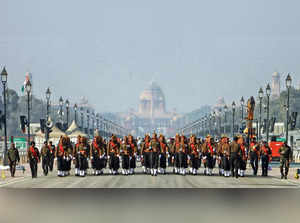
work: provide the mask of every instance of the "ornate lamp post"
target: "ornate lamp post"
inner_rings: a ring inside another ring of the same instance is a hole
[[[269,84],[268,83],[266,88],[267,102],[267,118],[266,129],[267,139],[267,143],[269,140],[269,101],[271,93],[271,89]]]
[[[49,114],[50,102],[51,92],[49,86],[46,91],[47,108],[46,117],[46,125],[45,138],[46,140],[44,141],[48,142],[49,136],[48,126]]]
[[[25,86],[25,87],[27,94],[27,107],[28,115],[27,124],[28,130],[27,128],[28,140],[28,149],[30,146],[30,99],[32,87],[30,80],[29,82],[28,80]]]
[[[4,67],[1,73],[1,79],[3,86],[3,90],[4,108],[4,146],[3,161],[3,165],[7,165],[8,162],[7,157],[7,121],[6,123],[7,117],[5,116],[7,116],[6,112],[7,108],[6,96],[7,90],[7,77],[8,75],[6,70],[5,67]]]
[[[89,136],[90,135],[89,132],[89,127],[90,115],[90,111],[89,110],[85,111],[87,112],[87,135]]]
[[[95,123],[95,115],[94,110],[91,114],[92,120],[92,136],[94,137]]]
[[[80,107],[81,121],[81,129],[83,132],[84,126],[83,122],[84,116],[83,111],[83,107]]]
[[[258,94],[259,96],[259,126],[257,127],[258,131],[258,139],[260,142],[261,138],[261,134],[262,118],[262,101],[264,94],[262,87],[259,90]]]
[[[236,105],[234,101],[233,100],[232,107],[232,137],[234,137],[234,133],[235,119],[235,113]]]
[[[59,104],[60,108],[59,113],[61,125],[63,125],[63,118],[62,117],[63,113],[62,109],[63,105],[63,99],[61,96],[59,99]]]
[[[69,109],[70,103],[68,99],[65,101],[66,106],[67,120],[67,129],[69,125]]]
[[[242,97],[240,101],[241,107],[241,125],[243,123],[244,115],[244,101],[245,103],[243,96]]]
[[[227,114],[228,108],[226,104],[224,107],[224,134],[226,134],[227,118]]]
[[[78,107],[76,103],[74,106],[74,118],[76,125],[77,123],[77,111]]]
[[[292,78],[291,78],[290,74],[288,74],[286,80],[287,96],[286,114],[286,142],[290,141],[288,139],[288,134],[289,118],[289,104],[290,90],[292,82]]]
[[[99,119],[100,115],[98,112],[96,115],[96,126],[98,131],[100,131],[99,128]]]

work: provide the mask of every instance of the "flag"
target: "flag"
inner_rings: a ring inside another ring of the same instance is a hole
[[[32,76],[31,73],[27,72],[25,75],[25,80],[21,88],[21,92],[24,93],[25,89],[25,87],[28,81],[32,80]],[[32,81],[31,82],[32,84]]]

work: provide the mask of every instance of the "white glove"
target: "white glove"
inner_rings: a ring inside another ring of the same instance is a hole
[[[191,158],[188,154],[188,157],[187,155],[189,161]]]
[[[92,156],[91,159],[92,160],[95,158]]]
[[[161,157],[161,153],[159,156],[159,160]]]
[[[121,156],[117,155],[118,158]]]
[[[203,159],[206,159],[208,157],[204,156]]]
[[[110,156],[108,156],[108,159],[110,159]]]
[[[217,158],[215,157],[217,156],[213,155],[213,159]]]
[[[55,157],[54,160],[57,160],[57,157]]]

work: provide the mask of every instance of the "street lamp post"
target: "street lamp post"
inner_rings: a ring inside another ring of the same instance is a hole
[[[96,115],[96,122],[97,130],[100,131],[99,128],[99,118],[100,116],[98,112]]]
[[[62,116],[63,110],[62,112],[63,103],[63,99],[61,96],[59,99],[59,104],[60,108],[59,113],[61,125],[63,126],[63,120]]]
[[[292,82],[292,78],[291,78],[290,74],[288,74],[286,80],[287,96],[286,114],[286,140],[287,144],[289,140],[288,139],[288,134],[289,118],[289,104],[290,90]]]
[[[84,125],[83,121],[84,117],[83,111],[83,107],[80,107],[81,121],[81,129],[83,132],[84,126],[82,125]]]
[[[69,125],[69,109],[70,103],[68,99],[67,99],[65,103],[66,105],[66,111],[67,115],[66,113],[67,117],[67,129]]]
[[[46,124],[45,137],[45,141],[48,142],[49,136],[48,126],[49,114],[50,102],[51,92],[49,86],[46,91],[47,108],[46,115]]]
[[[90,111],[89,110],[85,111],[87,112],[87,135],[89,136],[90,135],[89,132],[89,125],[90,115]]]
[[[76,103],[74,106],[74,118],[76,125],[77,123],[77,111],[78,107]]]
[[[259,126],[257,127],[258,131],[258,139],[260,142],[261,138],[261,133],[262,117],[262,101],[264,93],[262,87],[259,90],[258,95],[259,93],[259,104],[260,102],[259,107]]]
[[[236,105],[234,101],[233,100],[232,107],[232,137],[234,137],[234,133],[235,119],[235,111]]]
[[[94,110],[91,115],[92,115],[92,135],[94,138],[94,133],[95,119],[95,115]]]
[[[227,120],[227,114],[228,108],[226,104],[224,107],[224,134],[226,134],[226,130]]]
[[[240,101],[241,107],[241,127],[243,125],[244,115],[244,101],[245,103],[243,96],[242,97]]]
[[[26,85],[25,86],[27,94],[27,109],[28,113],[27,126],[28,130],[27,128],[28,142],[27,142],[28,144],[28,149],[30,146],[30,98],[32,87],[32,86],[30,82],[31,81],[27,81]]]
[[[267,119],[266,128],[266,132],[267,142],[269,142],[269,101],[271,93],[271,89],[269,84],[268,83],[266,88],[267,102]]]
[[[7,165],[8,162],[7,157],[7,124],[6,120],[7,120],[6,107],[7,105],[6,98],[7,86],[6,88],[7,82],[7,77],[8,75],[6,70],[5,67],[4,67],[1,73],[1,79],[3,86],[3,90],[4,108],[4,146],[3,161],[3,165]]]

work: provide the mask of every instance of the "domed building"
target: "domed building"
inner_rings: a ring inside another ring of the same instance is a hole
[[[274,72],[272,75],[271,91],[271,97],[275,98],[279,98],[280,96],[280,73],[278,72]]]
[[[141,93],[140,98],[139,110],[138,114],[144,117],[153,118],[162,116],[166,113],[165,98],[165,97],[161,89],[158,84],[152,81],[148,87]]]
[[[154,131],[168,135],[175,130],[172,129],[172,124],[180,116],[175,112],[167,112],[166,107],[166,103],[165,96],[161,88],[156,82],[152,81],[139,96],[139,101],[138,111],[136,112],[133,110],[129,111],[129,113],[121,115],[125,123],[125,127],[132,130],[132,134],[141,136],[147,133],[150,133]]]

